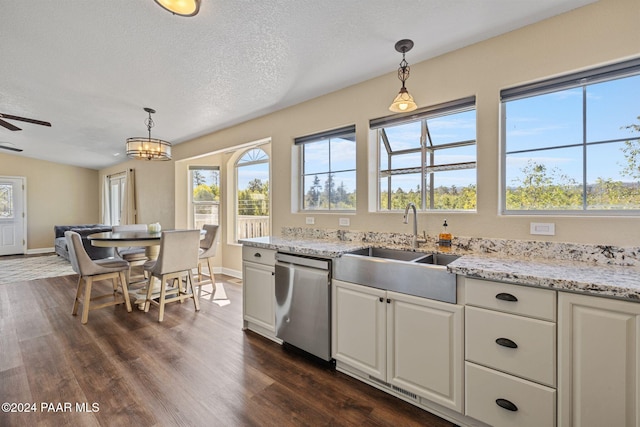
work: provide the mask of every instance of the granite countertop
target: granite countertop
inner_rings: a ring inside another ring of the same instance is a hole
[[[371,244],[356,243],[315,239],[294,239],[269,236],[242,240],[238,242],[248,246],[287,252],[296,253],[305,255],[335,258],[351,251],[370,247]]]
[[[479,254],[471,252],[453,251],[461,257],[447,266],[448,270],[453,273],[470,277],[559,290],[587,293],[600,296],[620,298],[640,302],[640,266],[608,265],[576,261],[546,259],[536,260],[513,257],[504,257],[497,254]],[[386,246],[360,242],[350,242],[314,239],[296,239],[276,237],[264,237],[243,240],[239,242],[249,246],[321,257],[338,257],[348,252],[373,246]],[[428,252],[438,252],[422,246],[421,251]]]
[[[633,266],[603,265],[580,262],[549,260],[530,260],[474,255],[465,255],[448,265],[448,270],[454,273],[471,277],[560,290],[580,292],[601,296],[621,298],[640,302],[640,268]]]

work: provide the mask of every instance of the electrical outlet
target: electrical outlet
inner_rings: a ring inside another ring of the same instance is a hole
[[[555,235],[555,223],[530,223],[530,234],[533,235],[551,235],[551,236]]]
[[[306,217],[306,223],[307,225],[311,225],[315,224],[315,218],[313,217]]]
[[[339,226],[349,226],[350,224],[350,219],[348,218],[339,218]]]

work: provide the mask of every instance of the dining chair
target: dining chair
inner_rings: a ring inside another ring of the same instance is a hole
[[[65,234],[72,268],[79,276],[77,289],[73,307],[72,315],[77,315],[84,283],[83,309],[81,323],[87,324],[89,311],[109,306],[125,303],[128,312],[132,311],[125,274],[129,267],[128,261],[111,258],[96,260],[91,259],[84,248],[80,234],[73,231],[66,231]],[[98,295],[91,297],[93,283],[98,281],[111,279],[113,284],[113,293]],[[103,299],[113,296],[113,301],[91,306],[92,301]],[[117,298],[118,288],[118,279],[121,287],[122,298]]]
[[[198,262],[198,252],[200,236],[200,230],[174,230],[170,231],[162,231],[158,259],[148,261],[143,265],[148,278],[147,292],[144,311],[148,312],[151,304],[159,306],[159,322],[163,321],[165,305],[171,302],[178,301],[182,302],[186,299],[193,298],[196,312],[200,310],[199,301],[194,292],[193,269],[197,268]],[[160,281],[159,293],[154,289],[154,277]],[[183,289],[183,279],[187,280]]]
[[[118,247],[116,250],[116,255],[128,262],[130,267],[127,273],[127,282],[131,285],[131,272],[134,267],[142,266],[150,259],[146,254],[146,247]],[[114,225],[112,228],[112,232],[133,232],[140,231],[147,232],[147,224],[127,224],[125,225]],[[135,276],[135,280],[142,281],[146,280],[146,276],[144,276],[144,269],[140,274]]]
[[[202,292],[202,285],[212,284],[212,293],[215,292],[216,285],[213,270],[213,259],[216,255],[217,249],[217,245],[219,238],[218,232],[219,226],[211,224],[203,224],[203,230],[206,231],[204,238],[200,242],[197,272],[198,281],[194,284],[198,287],[198,297],[200,297]],[[206,264],[208,274],[203,273],[203,266]]]

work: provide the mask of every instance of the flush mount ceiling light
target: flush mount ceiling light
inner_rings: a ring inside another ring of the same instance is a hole
[[[188,17],[196,15],[199,11],[201,0],[154,0],[156,3],[166,10],[176,15]]]
[[[144,120],[148,130],[148,137],[138,137],[128,138],[126,142],[126,153],[129,158],[144,160],[163,160],[161,161],[171,160],[171,143],[159,139],[151,138],[151,128],[155,125],[150,115],[156,112],[154,109],[148,108],[143,108],[149,115],[148,119]]]
[[[405,81],[409,78],[410,68],[405,58],[405,53],[412,49],[414,44],[412,40],[404,39],[399,41],[395,44],[395,48],[397,51],[402,53],[403,57],[398,70],[398,78],[402,81],[402,86],[399,93],[393,101],[389,108],[390,111],[399,113],[412,111],[417,109],[417,106],[412,96],[410,95],[405,86]]]

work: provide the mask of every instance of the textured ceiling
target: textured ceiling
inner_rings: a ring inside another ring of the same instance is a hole
[[[19,155],[97,169],[125,161],[124,144],[126,137],[146,135],[144,106],[157,109],[152,136],[177,144],[208,133],[395,70],[401,57],[393,48],[397,40],[410,37],[416,44],[407,59],[412,64],[593,2],[588,0],[204,0],[199,14],[191,18],[173,16],[150,0],[117,0],[101,1],[79,0],[0,0],[0,112],[52,122],[51,128],[12,121],[23,130],[15,133],[0,127],[0,143],[10,143],[25,150]]]

